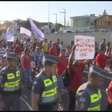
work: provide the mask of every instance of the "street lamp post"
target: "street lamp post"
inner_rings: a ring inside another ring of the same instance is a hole
[[[50,7],[48,2],[48,27],[49,31],[51,31],[50,26]]]
[[[64,28],[66,25],[66,9],[63,9],[63,11],[59,12],[64,14]]]
[[[55,17],[56,15],[55,20],[56,18],[55,26],[56,32],[57,30],[57,13],[54,13]]]

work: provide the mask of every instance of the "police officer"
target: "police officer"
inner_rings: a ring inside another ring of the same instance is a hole
[[[89,70],[88,79],[88,81],[80,86],[77,91],[76,96],[76,110],[91,111],[99,111],[106,110],[107,108],[107,98],[106,91],[103,91],[103,89],[101,89],[102,83],[102,79],[112,79],[112,77],[109,73],[108,75],[107,72],[100,68],[95,65],[92,65]]]
[[[0,72],[0,92],[2,96],[4,103],[4,110],[20,110],[20,99],[19,101],[21,90],[20,86],[21,82],[21,77],[20,72],[16,65],[16,57],[15,53],[10,53],[9,51],[6,55],[7,61],[7,66],[6,66],[3,68],[2,69]]]
[[[55,74],[56,70],[55,66],[57,62],[58,61],[56,57],[49,55],[46,54],[43,59],[43,66],[44,64],[42,71],[37,75],[33,84],[32,91],[32,109],[37,111],[38,110],[44,110],[46,111],[51,110],[49,111],[53,110],[57,110],[58,100],[58,94],[57,79]]]

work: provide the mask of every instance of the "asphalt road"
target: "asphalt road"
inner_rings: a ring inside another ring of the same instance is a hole
[[[23,96],[20,98],[21,104],[21,111],[31,111],[32,110],[31,105],[28,100],[25,96]]]
[[[31,103],[31,89],[27,89],[25,86],[22,91],[22,96],[20,97],[21,107],[21,111],[31,111],[32,110]]]

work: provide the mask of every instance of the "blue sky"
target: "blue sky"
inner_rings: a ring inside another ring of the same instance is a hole
[[[48,1],[44,2],[37,1],[30,2],[32,1],[26,2],[18,2],[20,1],[14,2],[5,2],[1,1],[0,4],[0,20],[9,20],[20,19],[24,19],[24,20],[29,17],[30,17],[37,20],[37,21],[44,22],[48,21],[48,11],[49,13],[49,21],[56,23],[55,22],[55,17],[54,13],[57,13],[58,15],[58,22],[63,23],[63,14],[59,12],[64,8],[65,8],[67,13],[66,17],[67,19],[67,24],[70,19],[68,19],[72,16],[76,16],[92,14],[101,15],[104,9],[106,9],[108,14],[112,15],[112,2],[110,1],[105,2],[103,1],[98,1],[100,2],[94,1],[87,1],[83,2],[79,1],[70,1],[63,2],[65,1],[58,2],[60,1],[56,2],[57,1],[52,2]]]

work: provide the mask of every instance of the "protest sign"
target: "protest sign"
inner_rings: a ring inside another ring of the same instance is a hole
[[[15,38],[11,32],[6,32],[5,38],[7,42],[13,42]]]
[[[31,31],[23,27],[20,28],[20,33],[22,34],[26,34],[27,36],[31,37]]]
[[[74,42],[76,46],[75,53],[75,59],[78,60],[89,59],[93,59],[95,54],[95,38],[91,36],[77,35],[75,37],[75,42]]]

